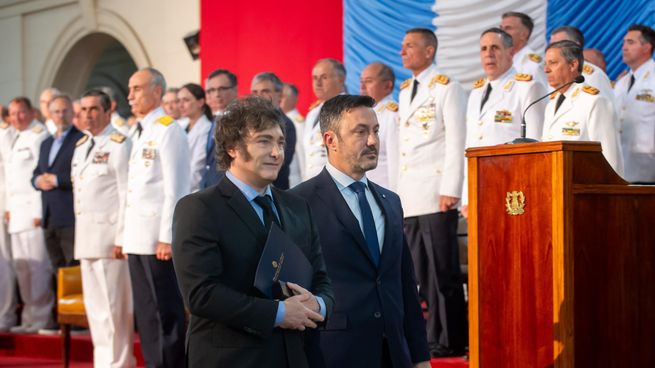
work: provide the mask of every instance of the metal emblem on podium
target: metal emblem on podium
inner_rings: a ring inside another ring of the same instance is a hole
[[[513,215],[521,215],[526,211],[524,210],[525,204],[525,197],[522,191],[514,191],[510,192],[507,192],[506,197],[506,209],[508,214]]]

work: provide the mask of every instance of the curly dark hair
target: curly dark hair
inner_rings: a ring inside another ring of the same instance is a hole
[[[229,104],[224,113],[216,122],[217,125],[214,138],[216,143],[216,157],[219,168],[223,170],[229,169],[233,159],[228,153],[229,149],[236,148],[242,152],[246,152],[246,146],[245,141],[251,131],[257,132],[269,129],[278,125],[286,137],[284,120],[281,113],[269,100],[257,97],[250,96],[245,98],[237,99]]]

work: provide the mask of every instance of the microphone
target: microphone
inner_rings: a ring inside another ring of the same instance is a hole
[[[564,84],[556,89],[543,96],[529,104],[522,114],[521,127],[521,137],[515,139],[511,142],[508,143],[512,144],[529,143],[538,142],[538,140],[526,138],[526,126],[525,115],[530,108],[537,103],[566,87],[567,87],[574,83],[582,83],[586,80],[583,75],[579,75],[573,80],[569,82]]]

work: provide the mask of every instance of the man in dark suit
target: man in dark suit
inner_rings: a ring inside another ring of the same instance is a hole
[[[329,314],[333,301],[331,285],[326,272],[315,223],[306,201],[270,186],[277,176],[284,159],[284,126],[280,114],[268,100],[252,97],[231,104],[217,126],[216,139],[217,157],[222,168],[227,169],[225,176],[217,185],[182,198],[176,207],[173,224],[173,259],[182,294],[191,315],[188,331],[187,359],[189,367],[306,367],[320,364],[320,356],[307,353],[318,350],[315,341],[304,329],[315,329]],[[268,299],[253,286],[257,267],[267,236],[267,231],[273,222],[279,225],[301,250],[314,268],[311,292],[293,284],[288,284],[296,295],[281,301]]]
[[[49,104],[50,116],[57,130],[53,136],[49,137],[41,144],[38,164],[34,171],[32,181],[35,188],[41,191],[42,203],[42,221],[41,225],[44,229],[46,247],[54,269],[72,265],[77,263],[74,259],[74,227],[75,223],[73,197],[71,177],[71,163],[76,144],[84,135],[72,123],[74,113],[71,98],[65,95],[60,95],[53,98]]]
[[[290,191],[306,199],[315,215],[326,263],[334,286],[337,303],[324,331],[320,332],[321,347],[328,367],[342,368],[351,367],[429,367],[430,357],[426,337],[425,324],[419,303],[412,261],[403,232],[403,213],[398,195],[367,180],[365,173],[377,166],[379,143],[378,133],[379,127],[373,107],[376,101],[367,96],[339,95],[325,102],[319,116],[323,138],[328,154],[328,163],[320,174]]]

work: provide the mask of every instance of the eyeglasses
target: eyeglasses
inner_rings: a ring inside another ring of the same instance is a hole
[[[218,93],[221,92],[225,92],[234,88],[234,86],[219,86],[221,87],[211,88],[207,89],[206,92],[208,94]]]

